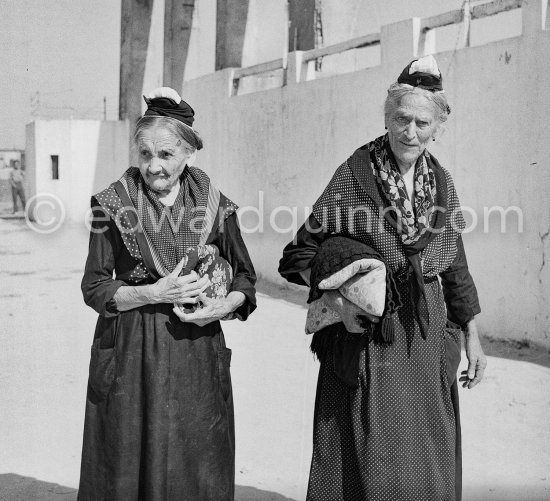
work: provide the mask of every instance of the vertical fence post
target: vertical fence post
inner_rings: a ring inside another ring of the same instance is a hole
[[[470,47],[470,31],[471,19],[470,0],[466,0],[464,3],[463,10],[462,35],[462,40],[461,47]]]
[[[306,80],[306,76],[304,72],[303,57],[303,51],[297,51],[288,53],[288,62],[287,69],[282,71],[286,71],[286,85],[294,85],[301,82]]]
[[[284,20],[283,43],[282,65],[283,69],[283,86],[288,83],[288,69],[289,47],[289,33],[290,25],[289,8],[289,4],[288,0],[286,0],[284,6]]]

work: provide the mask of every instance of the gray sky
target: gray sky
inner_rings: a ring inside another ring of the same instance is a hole
[[[103,119],[103,96],[107,97],[107,119],[116,119],[118,115],[119,48],[120,40],[120,0],[0,0],[0,10],[2,14],[3,36],[0,60],[0,148],[25,148],[25,126],[32,118],[33,112],[43,118],[76,118]],[[365,17],[364,34],[375,31],[382,25],[415,16],[424,17],[461,7],[462,0],[361,0],[360,15]],[[472,42],[491,31],[485,25],[483,29],[473,30]],[[456,37],[452,32],[444,36],[451,49]]]
[[[0,0],[0,10],[2,14],[3,38],[0,56],[0,148],[24,148],[25,138],[24,125],[31,120],[31,96],[40,91],[40,116],[44,118],[70,117],[72,113],[75,118],[103,118],[103,95],[108,99],[108,118],[117,118],[118,102],[120,23],[120,0]]]

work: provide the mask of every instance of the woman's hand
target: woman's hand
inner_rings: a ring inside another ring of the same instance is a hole
[[[214,299],[209,298],[201,292],[198,297],[201,304],[193,313],[185,313],[176,305],[173,310],[182,322],[191,322],[201,327],[215,321],[220,320],[226,317],[244,303],[245,297],[243,293],[238,291],[231,291],[227,297]]]
[[[193,271],[190,274],[180,277],[169,275],[158,280],[152,287],[154,303],[161,303],[196,304],[199,300],[199,296],[208,286],[210,282],[207,276],[200,277],[197,273]]]
[[[186,276],[178,277],[186,262],[186,258],[184,258],[169,275],[160,279],[154,284],[151,287],[152,302],[157,303],[165,303],[196,304],[199,300],[199,294],[203,292],[210,283],[207,276],[200,277],[194,270]]]
[[[474,387],[482,380],[487,363],[487,361],[480,342],[476,324],[473,318],[468,324],[465,334],[465,338],[466,344],[465,349],[469,364],[467,370],[461,372],[461,376],[458,380],[463,383],[461,387],[471,389]]]
[[[379,318],[368,313],[347,299],[337,290],[329,290],[324,292],[328,305],[339,314],[348,332],[353,333],[363,333],[367,329],[369,322],[373,323],[377,323],[381,320]]]
[[[198,296],[209,285],[209,281],[208,277],[199,278],[198,274],[193,271],[188,275],[182,277],[178,277],[186,261],[185,257],[169,275],[158,280],[155,284],[139,286],[122,286],[115,293],[114,298],[118,311],[125,311],[145,305],[149,304],[170,303],[181,303],[196,304],[199,300]]]

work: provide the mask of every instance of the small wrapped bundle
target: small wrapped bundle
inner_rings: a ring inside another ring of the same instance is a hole
[[[354,323],[352,316],[355,310],[346,306],[348,301],[362,309],[365,313],[378,318],[383,316],[385,306],[386,284],[386,268],[384,263],[377,259],[369,258],[363,258],[352,262],[318,283],[318,288],[325,291],[334,290],[339,291],[345,300],[342,314],[350,317],[345,323],[349,325]],[[328,296],[324,294],[309,305],[305,329],[307,334],[312,334],[330,325],[344,321],[343,317],[337,312],[331,308]],[[359,328],[358,332],[363,332],[364,328]]]
[[[308,301],[309,305],[305,331],[309,334],[318,332],[328,326],[342,322],[347,326],[354,326],[349,332],[360,333],[366,331],[356,319],[358,306],[372,322],[372,338],[376,343],[391,344],[394,339],[394,332],[392,315],[401,307],[401,299],[391,271],[382,258],[373,248],[362,242],[337,234],[326,239],[320,246],[311,264],[311,286]],[[325,294],[337,294],[342,316],[331,307],[331,299]]]
[[[200,246],[189,247],[186,252],[187,261],[182,271],[181,275],[186,275],[193,271],[197,273],[199,277],[208,276],[211,284],[203,291],[206,296],[213,299],[226,297],[230,289],[233,276],[232,268],[228,261],[220,256],[218,247],[211,245],[198,245]],[[186,313],[192,313],[197,307],[197,305],[191,304],[185,305],[177,305]]]

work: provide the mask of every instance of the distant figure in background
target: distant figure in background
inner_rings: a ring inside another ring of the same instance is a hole
[[[19,160],[15,160],[13,168],[10,174],[10,182],[12,194],[13,204],[13,213],[15,214],[18,210],[18,205],[17,200],[19,197],[22,207],[23,212],[26,206],[26,201],[23,183],[24,181],[24,173],[21,169]]]
[[[460,377],[463,387],[473,388],[481,381],[486,365],[474,318],[480,311],[476,289],[467,265],[461,234],[465,224],[451,176],[425,148],[437,137],[450,112],[435,58],[428,56],[410,63],[388,90],[385,106],[386,133],[361,147],[339,167],[292,243],[286,246],[278,271],[289,281],[310,286],[310,301],[322,293],[323,273],[344,265],[348,268],[362,253],[377,256],[392,273],[385,285],[387,295],[384,314],[376,322],[338,291],[330,306],[344,320],[315,331],[312,346],[321,363],[315,404],[313,453],[307,501],[458,501],[461,497],[461,448],[457,374],[460,359],[461,329],[465,335],[468,367]]]
[[[255,308],[255,273],[239,229],[235,204],[220,192],[201,169],[191,166],[196,151],[204,145],[193,125],[194,111],[172,88],[158,88],[147,97],[147,112],[136,124],[134,138],[139,154],[138,167],[129,167],[119,180],[92,197],[93,220],[82,287],[85,302],[99,313],[92,349],[86,405],[80,482],[78,501],[122,500],[173,501],[232,501],[234,497],[235,436],[230,368],[231,350],[226,346],[220,320],[236,318],[244,321]]]

